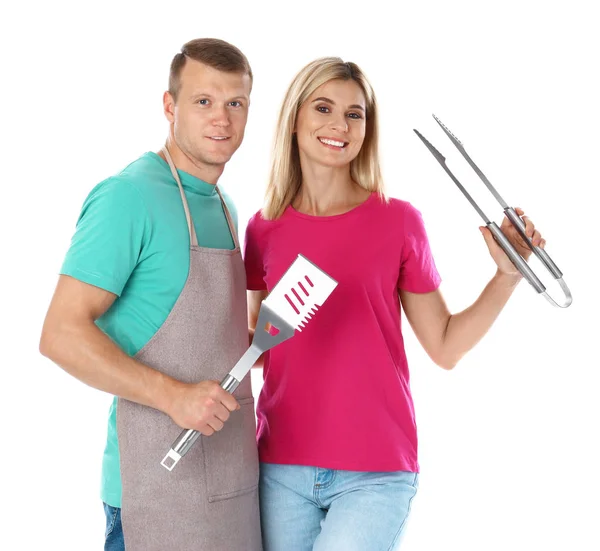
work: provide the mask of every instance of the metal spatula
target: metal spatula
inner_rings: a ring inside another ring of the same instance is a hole
[[[293,336],[296,330],[301,331],[337,286],[337,282],[301,254],[294,261],[261,305],[255,333],[251,345],[227,376],[221,381],[221,387],[228,392],[233,392],[250,370],[261,354]],[[184,429],[160,464],[170,471],[189,450],[201,434],[193,429]],[[276,333],[270,330],[271,326],[276,329]]]

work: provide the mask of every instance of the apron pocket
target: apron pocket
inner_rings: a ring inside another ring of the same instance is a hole
[[[254,409],[254,397],[239,399],[240,410],[231,413],[222,430],[208,437],[203,437],[202,443],[207,484],[208,502],[214,502],[229,499],[251,492],[258,487],[259,467],[256,439],[256,425]]]

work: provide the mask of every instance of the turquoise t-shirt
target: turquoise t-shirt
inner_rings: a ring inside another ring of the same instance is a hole
[[[121,349],[132,357],[150,340],[166,319],[184,287],[189,271],[189,235],[180,193],[167,163],[155,153],[149,151],[118,174],[107,179],[95,187],[84,202],[77,226],[60,273],[114,293],[118,296],[111,307],[96,323]],[[178,171],[185,191],[200,246],[233,250],[234,245],[219,197],[214,186],[182,171]],[[107,441],[103,459],[101,496],[103,501],[114,507],[121,507],[121,483],[116,418],[117,398],[112,403],[109,414]],[[237,212],[230,198],[223,194],[237,229]]]

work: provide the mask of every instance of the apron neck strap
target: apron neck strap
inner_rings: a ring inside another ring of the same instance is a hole
[[[187,200],[181,181],[176,168],[166,146],[161,150],[164,155],[179,189],[187,222],[191,246],[198,246],[198,242],[194,224],[192,219]]]
[[[224,199],[218,186],[219,185],[215,185],[216,190],[221,200],[222,205],[228,224],[229,228],[234,244],[234,248],[240,248],[238,237],[234,223],[232,217]]]
[[[161,150],[164,155],[173,176],[178,186],[181,196],[187,222],[190,238],[190,242],[192,246],[198,246],[198,242],[194,224],[191,215],[188,203],[179,175],[169,152],[165,145]],[[228,208],[219,188],[215,183],[215,187],[221,201],[222,205],[234,244],[234,248],[239,248],[240,246],[234,223]]]
[[[188,230],[190,234],[190,242],[192,246],[198,247],[198,238],[196,235],[196,231],[190,210],[180,177],[166,145],[161,150],[166,159],[172,174],[176,181],[181,195],[181,200],[188,226]],[[219,195],[227,223],[233,242],[234,248],[239,249],[240,244],[233,220],[218,185],[214,185]]]
[[[194,247],[198,247],[198,238],[196,235],[196,231],[190,210],[180,178],[172,158],[166,145],[161,150],[166,159],[172,174],[176,181],[181,195],[181,200],[190,235],[190,244]],[[233,220],[218,185],[214,184],[221,201],[225,214],[233,242],[234,248],[239,249],[240,244]]]

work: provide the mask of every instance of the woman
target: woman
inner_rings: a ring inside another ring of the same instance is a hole
[[[417,435],[401,328],[401,307],[424,349],[435,363],[448,370],[484,336],[522,278],[485,227],[480,229],[498,270],[474,304],[458,314],[450,314],[439,289],[440,279],[433,260],[421,215],[410,203],[385,197],[378,159],[377,103],[370,84],[357,66],[333,57],[310,62],[294,79],[284,99],[275,140],[274,159],[264,208],[251,219],[246,232],[245,257],[248,286],[251,330],[255,329],[260,303],[296,257],[301,252],[340,283],[333,293],[302,333],[272,349],[265,357],[263,388],[257,406],[259,451],[261,462],[260,493],[264,551],[343,550],[397,550],[418,482]],[[501,228],[525,259],[531,252],[506,219]],[[545,243],[526,216],[526,232],[537,246]]]

